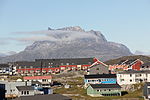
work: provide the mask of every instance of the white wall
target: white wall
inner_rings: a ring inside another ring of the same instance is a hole
[[[150,82],[150,74],[144,73],[133,73],[129,74],[117,74],[117,81],[119,85],[133,84],[140,83],[140,80],[143,80],[143,82]],[[130,77],[130,75],[131,75],[131,76]],[[141,75],[141,76],[140,77],[140,75]],[[147,79],[147,80],[146,81],[146,79]],[[131,82],[131,80],[132,80],[132,81]]]

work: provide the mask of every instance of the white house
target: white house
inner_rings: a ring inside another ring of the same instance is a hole
[[[23,96],[31,96],[35,95],[34,88],[35,87],[29,86],[18,86],[16,87],[18,90],[18,97]]]
[[[117,83],[120,85],[134,84],[144,82],[150,82],[150,70],[139,71],[135,71],[131,70],[133,71],[127,71],[119,72],[117,75]]]
[[[24,81],[38,81],[43,84],[41,85],[44,87],[50,87],[50,85],[52,82],[52,76],[27,76],[23,77]]]
[[[31,84],[31,82],[14,82],[4,81],[0,81],[0,87],[5,86],[3,88],[6,90],[5,97],[17,97],[18,95],[18,89],[15,87],[20,86],[30,86]]]

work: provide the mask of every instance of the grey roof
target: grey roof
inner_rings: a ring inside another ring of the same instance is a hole
[[[0,68],[8,68],[10,66],[7,64],[0,64]]]
[[[116,78],[116,74],[93,74],[89,75],[84,75],[85,79],[98,78]]]
[[[42,85],[42,83],[38,81],[32,81],[31,85],[32,83],[32,85],[39,84],[37,85]]]
[[[50,94],[48,95],[42,95],[28,96],[20,97],[13,100],[73,100],[71,98],[58,94]]]
[[[24,90],[33,90],[35,89],[31,86],[16,86],[16,87],[19,91]]]
[[[150,73],[150,70],[144,70],[140,71],[131,70],[127,71],[119,72],[119,74],[127,74],[140,73]]]
[[[46,65],[49,63],[54,63],[51,65],[61,65],[63,63],[65,65],[67,63],[78,65],[87,64],[90,62],[92,63],[90,64],[94,63],[93,58],[64,58],[62,59],[37,59],[34,61],[39,61]]]
[[[118,84],[90,84],[93,89],[102,88],[120,88],[122,87]]]
[[[65,59],[34,59],[36,60],[31,62],[27,61],[18,61],[14,63],[15,65],[23,67],[25,66],[28,67],[33,66],[33,68],[47,68],[49,66],[53,68],[56,67],[58,67],[63,64],[64,65],[66,65],[68,63],[71,65],[80,65],[89,64],[90,62],[90,64],[94,63],[93,58],[67,58],[69,59],[63,58]]]

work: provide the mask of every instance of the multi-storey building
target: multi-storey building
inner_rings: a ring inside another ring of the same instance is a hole
[[[17,86],[30,86],[31,84],[31,82],[26,82],[28,83],[24,82],[20,82],[22,81],[16,82],[2,81],[0,81],[0,87],[2,87],[2,85],[6,92],[5,95],[6,98],[14,97],[17,97],[18,95],[18,91],[16,87]]]
[[[93,75],[85,75],[85,80],[84,78],[85,86],[85,87],[87,91],[87,95],[94,96],[92,97],[105,96],[121,96],[121,86],[117,83],[116,74],[95,74]]]
[[[90,74],[92,75],[85,75],[84,78],[85,87],[86,87],[90,84],[116,84],[117,82],[116,78],[116,74],[92,74],[94,75]]]
[[[150,82],[150,70],[138,71],[130,70],[132,71],[127,71],[119,72],[117,75],[117,81],[119,85],[135,84],[137,83],[146,82]]]
[[[99,60],[95,58],[72,58],[70,59],[36,59],[35,61],[31,62],[26,61],[14,62],[14,67],[15,65],[17,74],[26,75],[41,75],[41,74],[43,75],[51,73],[59,73],[63,71],[79,70],[83,70],[87,71],[92,64],[97,61]]]
[[[143,63],[144,62],[139,59],[130,60],[126,59],[128,60],[123,60],[118,63],[113,65],[109,65],[109,69],[112,73],[116,73],[117,71],[130,70],[135,70],[139,71],[141,68],[141,66]]]

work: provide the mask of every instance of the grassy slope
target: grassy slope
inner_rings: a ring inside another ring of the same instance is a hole
[[[72,79],[77,81],[75,82],[70,81],[72,82],[66,82],[72,86],[72,87],[68,89],[62,88],[64,87],[60,88],[54,89],[54,93],[65,94],[79,94],[79,96],[72,96],[70,97],[74,100],[108,100],[117,99],[121,99],[122,97],[122,100],[125,100],[125,98],[137,98],[140,100],[144,100],[142,97],[142,89],[140,89],[131,93],[131,91],[129,94],[119,97],[116,96],[115,98],[115,96],[111,97],[91,97],[86,94],[86,90],[85,89],[81,87],[77,87],[78,84],[83,85],[83,79],[81,78],[76,78]],[[127,99],[129,100],[131,99]]]

